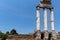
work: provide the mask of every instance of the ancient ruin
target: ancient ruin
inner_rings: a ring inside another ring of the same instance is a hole
[[[36,31],[33,32],[35,33],[27,34],[14,35],[10,35],[7,39],[8,40],[60,40],[60,36],[56,34],[54,27],[54,7],[50,4],[52,4],[51,1],[52,0],[42,0],[39,2],[41,3],[37,5],[36,8]],[[41,27],[40,24],[40,10],[42,7],[44,14],[44,32],[41,32],[40,27]],[[51,32],[48,32],[47,19],[47,9],[51,10],[50,11],[50,16],[51,28]]]

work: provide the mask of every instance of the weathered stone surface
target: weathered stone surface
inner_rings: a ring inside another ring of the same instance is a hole
[[[0,40],[2,40],[2,38],[0,38]]]
[[[51,0],[42,0],[41,3],[47,4],[51,4]]]
[[[26,34],[14,35],[9,35],[7,39],[8,40],[45,40],[44,38],[44,32],[41,32],[41,39],[36,39],[36,37],[35,33],[31,34]],[[51,33],[52,32],[47,32],[49,33],[48,38],[49,39],[45,39],[47,40],[51,40],[51,36],[52,38]],[[57,35],[57,40],[60,40],[60,34]]]

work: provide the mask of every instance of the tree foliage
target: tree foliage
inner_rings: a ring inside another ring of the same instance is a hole
[[[9,35],[15,35],[16,34],[17,35],[18,34],[15,29],[13,29],[9,32],[7,31],[6,33],[2,33],[0,30],[0,38],[2,38],[2,40],[6,40],[7,39]]]
[[[9,35],[9,32],[7,30],[6,34]]]
[[[3,37],[4,34],[0,31],[0,38]]]
[[[7,40],[5,39],[9,36],[6,34],[4,34],[2,38],[2,40]]]
[[[10,33],[12,35],[18,34],[15,29],[12,29]]]

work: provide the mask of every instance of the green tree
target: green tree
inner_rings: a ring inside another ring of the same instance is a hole
[[[8,36],[7,34],[4,34],[2,38],[2,40],[6,40]]]
[[[15,29],[12,29],[10,32],[11,36],[12,35],[18,34]]]
[[[6,34],[9,35],[9,32],[7,30]]]
[[[0,38],[2,38],[4,34],[0,31]]]

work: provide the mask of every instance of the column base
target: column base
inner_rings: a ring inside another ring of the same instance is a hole
[[[49,40],[45,38],[44,38],[44,40]]]
[[[41,34],[40,30],[36,30],[35,32],[36,40],[41,40]]]
[[[55,31],[53,29],[52,31],[52,35],[51,40],[57,40],[57,36]]]
[[[49,36],[49,35],[48,31],[44,31],[44,40],[48,40]]]

